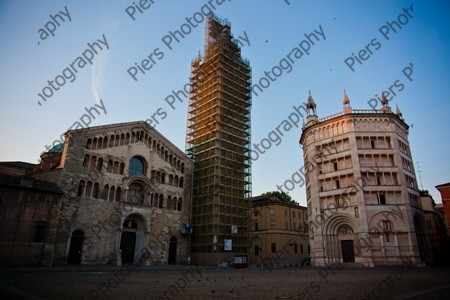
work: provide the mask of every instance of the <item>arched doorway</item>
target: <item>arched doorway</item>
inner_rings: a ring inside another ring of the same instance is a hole
[[[84,232],[81,230],[75,230],[71,235],[70,245],[69,250],[67,262],[67,264],[80,264],[81,262],[81,258],[84,239]]]
[[[123,233],[122,231],[120,246],[122,263],[134,263],[136,244],[137,226],[136,222],[132,220],[128,220],[123,223]]]
[[[169,251],[168,264],[174,265],[176,264],[177,250],[177,239],[176,237],[172,237],[170,240],[169,247]]]

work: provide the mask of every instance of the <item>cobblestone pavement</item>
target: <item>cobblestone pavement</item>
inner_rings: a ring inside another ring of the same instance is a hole
[[[138,270],[133,266],[125,266],[121,268],[96,267],[29,269],[16,269],[0,270],[0,299],[7,299],[139,299],[331,299],[424,299],[450,299],[450,268],[421,268],[399,267],[361,268],[323,268],[307,267],[299,268],[259,269],[253,268],[241,270],[194,267],[176,267],[142,268]]]

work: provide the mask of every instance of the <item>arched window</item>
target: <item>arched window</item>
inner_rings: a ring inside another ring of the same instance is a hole
[[[177,210],[180,211],[182,210],[182,198],[180,198],[182,197],[178,198],[177,206]]]
[[[84,157],[83,163],[83,167],[88,167],[89,163],[89,160],[90,156],[86,154]]]
[[[167,208],[169,209],[173,209],[172,206],[172,198],[173,197],[169,196],[167,198]]]
[[[183,188],[184,184],[184,178],[182,177],[180,177],[179,183],[179,187],[182,188]]]
[[[90,197],[91,197],[92,189],[92,182],[90,181],[88,181],[86,185],[85,196]]]
[[[107,200],[108,200],[109,189],[109,185],[105,185],[103,190],[102,199]]]
[[[94,183],[92,195],[93,198],[98,198],[99,190],[99,183]]]
[[[163,204],[164,198],[162,193],[159,197],[159,203],[158,207],[161,208],[163,208]]]
[[[89,164],[89,168],[95,169],[96,168],[96,164],[97,158],[96,156],[91,156],[90,162]]]
[[[83,196],[85,184],[85,181],[83,180],[81,180],[79,184],[78,189],[77,196]]]
[[[99,157],[101,158],[98,158],[97,163],[97,170],[101,172],[102,170],[103,162],[103,158]]]
[[[115,196],[115,188],[116,187],[112,186],[110,188],[108,200],[113,201]]]
[[[153,199],[152,206],[154,207],[158,207],[159,195],[158,193],[155,193]]]
[[[119,201],[120,201],[121,195],[121,189],[119,186],[116,190],[116,194],[115,197],[116,199],[114,200]]]
[[[129,169],[129,175],[127,176],[131,177],[142,174],[144,174],[145,167],[144,163],[140,158],[136,157],[132,157],[130,160]]]

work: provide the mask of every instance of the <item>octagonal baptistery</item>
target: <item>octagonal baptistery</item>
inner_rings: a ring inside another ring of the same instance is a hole
[[[38,177],[53,178],[65,193],[62,205],[58,227],[56,249],[53,262],[75,264],[123,264],[128,263],[145,265],[186,263],[188,259],[188,236],[186,230],[189,220],[189,214],[193,163],[191,159],[155,129],[145,122],[130,122],[68,131],[59,161],[46,165],[47,154],[41,155],[43,159],[33,176]]]
[[[396,265],[405,263],[420,264],[425,260],[427,250],[424,232],[424,220],[408,139],[408,128],[397,106],[396,114],[392,112],[384,95],[381,100],[382,106],[381,110],[356,110],[351,108],[349,99],[344,91],[344,111],[318,120],[315,104],[311,95],[303,107],[307,113],[307,123],[303,125],[300,141],[303,148],[304,164],[306,175],[307,210],[310,232],[311,256],[313,265],[320,266],[347,263],[366,266],[387,265]]]

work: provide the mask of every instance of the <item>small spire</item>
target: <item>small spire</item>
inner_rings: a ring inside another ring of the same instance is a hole
[[[385,92],[382,92],[381,101],[380,101],[383,107],[387,107],[388,105],[388,101],[385,96],[384,93]]]
[[[350,101],[346,93],[346,91],[344,88],[344,92],[343,103],[344,107],[348,107],[350,105]]]
[[[398,107],[398,105],[396,105],[396,115],[399,115],[397,116],[402,117],[402,113]]]
[[[306,108],[311,109],[316,108],[316,105],[311,95],[311,91],[309,91],[309,94],[307,103]]]
[[[317,115],[316,110],[316,105],[311,95],[311,91],[309,91],[308,101],[307,102],[306,107],[308,111],[309,114],[309,110],[312,110],[312,115]]]

